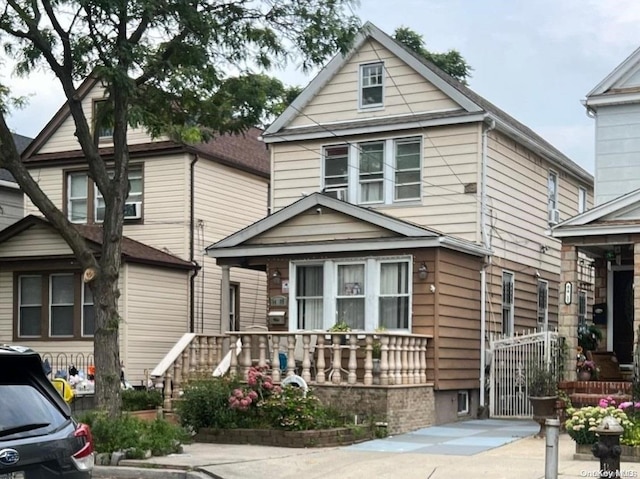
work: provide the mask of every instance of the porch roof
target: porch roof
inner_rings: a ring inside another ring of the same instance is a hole
[[[551,236],[558,238],[581,236],[627,234],[640,233],[640,189],[637,189],[566,220],[552,228],[550,232]]]
[[[368,208],[356,205],[316,192],[301,199],[271,215],[266,217],[206,248],[207,255],[218,258],[326,253],[384,250],[403,248],[422,248],[443,247],[478,256],[490,255],[491,251],[478,244],[449,236],[435,230],[422,227]],[[394,233],[394,237],[349,239],[340,239],[325,241],[294,242],[262,244],[251,244],[251,240],[316,207],[323,207]]]

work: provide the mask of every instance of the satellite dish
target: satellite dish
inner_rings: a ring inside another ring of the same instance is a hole
[[[287,377],[283,380],[281,384],[283,388],[286,386],[300,387],[303,391],[303,395],[305,398],[309,388],[305,380],[301,376],[297,375],[292,375]]]

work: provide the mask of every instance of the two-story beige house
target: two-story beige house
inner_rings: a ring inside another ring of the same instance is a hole
[[[221,282],[219,266],[203,253],[206,246],[263,217],[267,211],[269,176],[269,159],[266,145],[258,139],[262,131],[254,128],[243,135],[218,137],[208,143],[181,145],[164,138],[152,140],[142,129],[130,129],[128,139],[131,157],[129,172],[130,190],[125,212],[122,270],[120,274],[121,354],[129,381],[137,384],[165,355],[184,333],[218,333],[265,321],[265,273],[236,269],[226,285],[231,302],[227,315],[220,317]],[[91,355],[93,350],[93,298],[81,281],[81,272],[68,246],[27,199],[26,206],[27,218],[4,230],[0,239],[0,342],[18,343],[52,355],[55,363],[58,356],[72,362],[71,355]],[[65,104],[23,153],[23,161],[42,189],[98,251],[102,240],[101,227],[103,204],[101,194],[89,176],[87,165],[74,134],[74,123]],[[103,89],[97,79],[89,79],[80,88],[86,117],[92,118],[103,96]],[[101,153],[108,162],[113,147],[110,129],[95,128]]]
[[[436,409],[432,413],[433,422],[444,422],[477,412],[478,403],[485,404],[486,350],[491,333],[509,335],[529,329],[551,329],[557,326],[561,243],[548,235],[549,226],[588,208],[592,203],[593,177],[526,126],[413,53],[373,25],[367,23],[348,54],[333,58],[293,103],[263,134],[271,155],[271,215],[209,247],[208,253],[233,272],[245,268],[268,268],[271,327],[273,331],[325,330],[341,320],[357,331],[385,330],[432,336],[427,347],[427,379],[433,386]],[[413,342],[408,347],[408,367],[412,369]],[[394,358],[393,368],[403,359],[404,349]]]

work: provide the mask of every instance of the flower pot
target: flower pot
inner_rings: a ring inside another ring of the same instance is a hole
[[[545,423],[546,419],[555,418],[557,417],[556,403],[558,399],[558,396],[550,396],[546,397],[530,397],[529,399],[531,403],[533,411],[533,420],[537,422],[540,426],[540,430],[535,436],[543,438],[546,436],[546,427]]]
[[[577,374],[578,380],[583,381],[590,381],[592,376],[592,375],[591,371],[587,370],[579,370]]]

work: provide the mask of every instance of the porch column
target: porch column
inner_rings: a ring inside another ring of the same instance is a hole
[[[637,346],[636,343],[639,339],[638,334],[640,331],[640,245],[638,237],[633,236],[635,240],[634,245],[634,276],[633,280],[634,310],[634,325],[633,329],[634,339],[633,346],[634,344],[634,364],[635,362],[635,350]]]
[[[221,268],[222,272],[221,283],[221,292],[220,315],[220,333],[223,334],[229,329],[230,307],[230,266],[226,265],[222,265]]]
[[[574,245],[562,244],[561,251],[561,269],[559,291],[559,334],[565,338],[568,353],[565,359],[564,371],[566,380],[576,380],[575,360],[578,343],[577,332],[578,325],[577,282],[578,278],[577,263],[578,256],[577,249]],[[566,305],[565,296],[567,282],[571,284],[571,291],[570,304]]]

